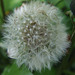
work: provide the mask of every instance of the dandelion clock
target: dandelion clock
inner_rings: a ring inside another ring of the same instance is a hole
[[[58,8],[54,6],[50,5],[52,4],[47,4],[37,1],[33,1],[28,4],[24,4],[20,7],[16,9],[15,9],[13,13],[7,17],[7,20],[5,24],[4,25],[5,29],[4,30],[4,36],[5,40],[4,41],[4,45],[7,49],[8,55],[9,57],[15,59],[19,67],[20,66],[23,64],[25,64],[31,71],[36,70],[41,71],[42,68],[46,68],[50,69],[51,68],[51,64],[58,62],[60,58],[64,55],[65,55],[66,51],[66,49],[69,45],[69,41],[67,39],[68,34],[66,33],[66,29],[67,29],[65,25],[62,20],[63,20],[63,18],[62,14]]]

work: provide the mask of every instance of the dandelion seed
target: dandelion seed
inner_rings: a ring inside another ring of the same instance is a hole
[[[28,25],[26,25],[26,28],[28,28]]]
[[[31,27],[29,30],[30,31],[32,31]]]
[[[24,31],[25,32],[26,32],[25,28]]]
[[[37,27],[35,26],[34,24],[33,28]]]
[[[29,32],[27,35],[28,36],[30,36]]]

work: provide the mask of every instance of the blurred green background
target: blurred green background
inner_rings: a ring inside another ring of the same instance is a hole
[[[8,57],[6,50],[7,49],[5,49],[1,47],[0,48],[0,75],[75,75],[75,33],[74,35],[75,27],[75,17],[73,16],[71,16],[70,10],[70,6],[71,0],[39,0],[45,2],[49,4],[51,3],[52,4],[59,8],[63,13],[65,16],[64,22],[65,22],[68,29],[67,32],[69,33],[69,37],[67,38],[71,41],[71,45],[70,48],[67,49],[67,51],[66,56],[63,57],[60,61],[60,62],[54,65],[51,70],[45,69],[40,72],[40,73],[35,71],[31,72],[24,66],[23,66],[20,68],[18,68],[16,64],[13,62],[15,61],[9,58]],[[17,8],[23,4],[21,3],[27,3],[31,1],[32,0],[0,0],[0,42],[2,42],[2,36],[3,38],[2,31],[3,33],[3,28],[2,26],[5,21],[7,17],[7,15],[11,14],[13,12],[14,8]],[[71,39],[72,34],[73,36]]]

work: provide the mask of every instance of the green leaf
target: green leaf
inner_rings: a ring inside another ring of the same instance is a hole
[[[16,64],[14,64],[11,66],[6,67],[3,73],[1,74],[4,75],[34,75],[24,66],[23,65],[20,69]]]
[[[72,72],[68,70],[66,70],[64,71],[65,75],[75,75],[75,72]]]
[[[64,2],[67,8],[70,9],[70,6],[71,0],[64,0]]]
[[[57,7],[58,6],[61,10],[65,5],[64,1],[63,0],[62,2],[58,3]]]
[[[4,3],[5,11],[13,10],[12,9],[21,5],[23,0],[4,0]]]
[[[22,3],[22,1],[25,1],[23,0],[3,0],[4,8],[6,16],[8,11],[9,12],[15,8],[20,6]],[[1,5],[0,3],[0,25],[3,19],[3,17]]]
[[[44,1],[49,2],[55,5],[56,3],[60,1],[61,0],[46,0]]]
[[[40,72],[34,72],[34,75],[56,75],[56,69],[54,68],[50,69],[52,70],[45,69]]]
[[[75,18],[73,20],[75,23]]]

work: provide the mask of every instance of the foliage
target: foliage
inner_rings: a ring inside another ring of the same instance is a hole
[[[34,72],[34,75],[56,75],[56,69],[54,68],[50,69],[52,70],[44,69],[40,72]]]
[[[24,66],[20,68],[18,68],[18,67],[15,63],[10,67],[11,66],[7,66],[2,74],[3,75],[34,75],[26,68],[24,67],[26,66]]]

